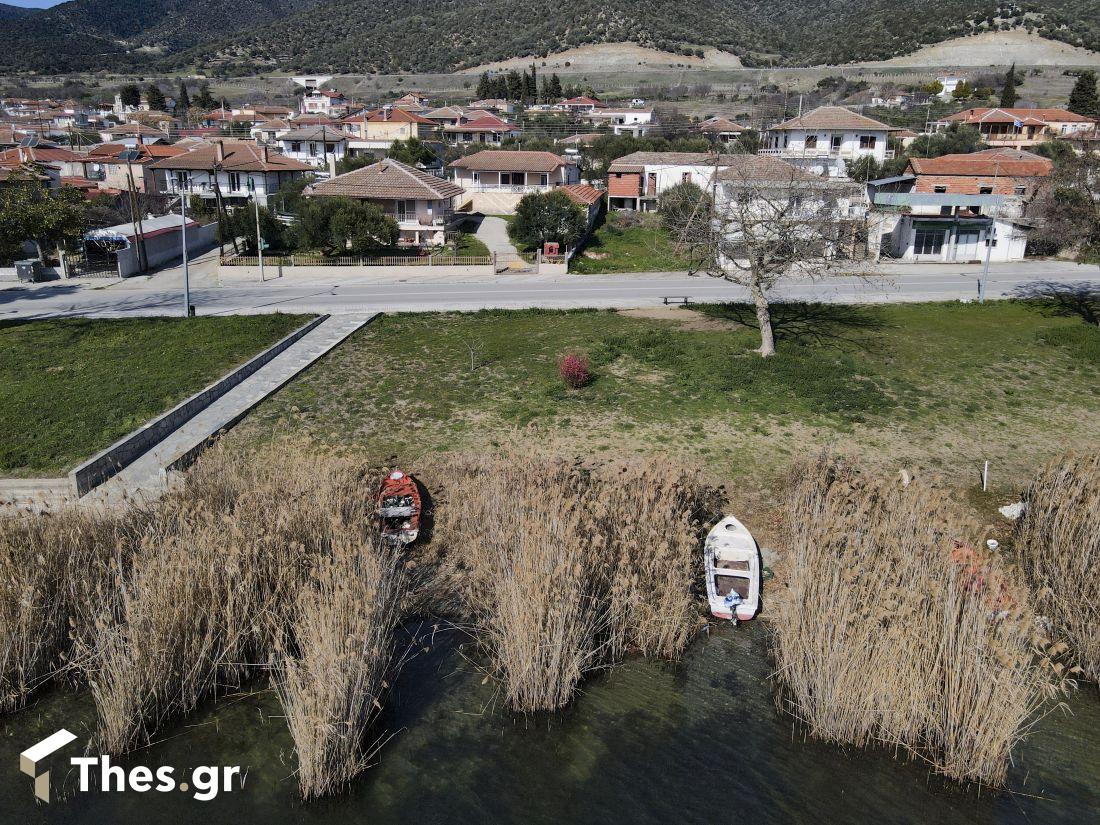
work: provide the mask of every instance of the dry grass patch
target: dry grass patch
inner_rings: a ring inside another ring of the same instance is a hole
[[[1048,464],[1033,481],[1025,497],[1027,508],[1017,525],[1015,543],[1020,562],[1031,585],[1037,609],[1050,618],[1056,635],[1068,645],[1076,662],[1090,680],[1100,681],[1100,452],[1066,454]]]
[[[812,737],[860,746],[879,743],[925,759],[938,772],[959,780],[999,786],[1004,783],[1013,747],[1025,737],[1045,701],[1054,695],[1053,670],[1035,656],[1036,646],[1044,641],[1035,631],[1030,605],[1010,566],[984,552],[982,530],[944,491],[920,480],[904,486],[897,478],[873,478],[824,457],[794,470],[787,517],[790,546],[789,592],[779,605],[775,646],[780,707],[800,719]]]

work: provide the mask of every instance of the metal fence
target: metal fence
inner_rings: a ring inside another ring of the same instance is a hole
[[[436,255],[410,256],[353,257],[347,256],[300,255],[295,254],[287,256],[264,255],[264,266],[281,266],[285,267],[306,266],[356,266],[360,267],[381,266],[486,266],[493,264],[493,258],[489,256],[458,256],[443,254]],[[259,266],[258,256],[249,256],[232,254],[221,256],[220,261],[221,266]]]

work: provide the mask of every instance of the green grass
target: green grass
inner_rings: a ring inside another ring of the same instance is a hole
[[[643,223],[639,226],[619,228],[614,217],[598,225],[596,229],[577,255],[571,260],[570,271],[579,274],[621,273],[663,271],[682,271],[688,268],[689,262],[686,258],[677,254],[665,230],[661,228],[655,216],[642,216]],[[586,256],[586,251],[601,257]]]
[[[488,257],[491,253],[487,246],[473,234],[466,232],[461,232],[457,238],[457,256],[461,257],[470,256],[477,256]]]
[[[928,304],[864,307],[791,305],[774,307],[779,353],[773,360],[759,359],[753,310],[741,305],[704,306],[685,323],[604,311],[496,311],[386,316],[361,332],[258,409],[234,437],[247,441],[279,433],[304,434],[323,442],[360,447],[382,458],[453,449],[487,449],[505,442],[580,454],[647,450],[699,461],[731,475],[781,472],[797,456],[829,446],[897,467],[907,463],[937,470],[966,471],[987,458],[1000,479],[1023,473],[1067,443],[1100,439],[1100,365],[1082,360],[1074,349],[1046,344],[1044,335],[1077,335],[1081,320],[1047,317],[1035,307],[1016,303]],[[595,380],[581,391],[566,390],[557,373],[557,359],[569,350],[588,354]]]
[[[10,476],[54,475],[66,471],[198,390],[304,323],[305,316],[264,315],[216,318],[96,320],[78,319],[0,323],[0,420],[4,432],[0,444],[0,474]]]

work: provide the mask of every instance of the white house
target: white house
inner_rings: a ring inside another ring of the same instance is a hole
[[[285,156],[320,169],[328,168],[332,164],[343,159],[347,151],[348,139],[344,132],[328,126],[312,126],[289,130],[280,134],[277,139]]]
[[[945,75],[936,77],[936,80],[942,87],[938,95],[941,100],[948,101],[953,100],[953,93],[960,84],[968,82],[966,78],[953,75]]]
[[[184,193],[197,195],[205,199],[214,200],[220,195],[223,202],[230,204],[243,204],[254,196],[261,206],[269,206],[272,197],[283,184],[315,170],[313,166],[284,156],[267,147],[238,141],[216,140],[174,157],[166,158],[149,165],[156,177],[158,192],[174,195]]]
[[[468,200],[475,211],[511,213],[524,194],[551,191],[555,188],[580,182],[579,171],[575,161],[549,152],[540,151],[484,150],[458,159],[450,164],[451,178],[469,194]]]
[[[893,151],[888,149],[888,137],[891,131],[890,126],[838,106],[823,106],[768,129],[760,154],[776,156],[807,171],[832,177],[847,177],[847,162],[870,156],[880,163],[893,157]]]
[[[596,126],[607,125],[617,135],[626,134],[636,137],[645,136],[656,124],[654,113],[653,109],[633,108],[625,109],[595,108],[580,117]]]
[[[715,172],[727,168],[736,156],[710,153],[654,152],[636,152],[614,160],[608,168],[608,184],[609,208],[648,211],[656,211],[658,198],[666,190],[681,183],[690,182],[705,190],[711,185]]]

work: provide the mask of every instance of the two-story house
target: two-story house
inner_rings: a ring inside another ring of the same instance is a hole
[[[347,136],[343,131],[327,126],[312,126],[292,129],[282,133],[277,138],[283,153],[286,157],[302,162],[319,169],[325,169],[344,158],[347,152],[348,142]]]
[[[507,138],[511,137],[516,138],[522,134],[521,130],[512,124],[488,113],[474,119],[468,120],[464,118],[456,124],[443,127],[442,131],[444,139],[448,144],[455,145],[483,144],[490,145],[499,145]]]
[[[273,196],[282,185],[314,171],[314,166],[284,156],[267,147],[239,141],[217,140],[210,143],[196,144],[194,148],[178,156],[157,161],[151,165],[156,177],[158,191],[167,194],[193,194],[213,201],[220,195],[223,202],[230,204],[244,204],[253,196],[261,206],[269,206]]]
[[[888,147],[888,138],[892,127],[839,106],[823,106],[767,129],[761,154],[776,156],[809,172],[834,177],[847,177],[847,162],[870,157],[880,164],[894,155]]]
[[[653,110],[633,107],[624,109],[607,107],[594,109],[579,117],[595,126],[608,126],[615,135],[627,134],[636,137],[641,137],[649,133],[657,124]]]
[[[608,169],[608,186],[609,208],[642,211],[656,211],[661,193],[683,182],[690,182],[705,190],[712,184],[714,173],[726,169],[736,156],[710,153],[658,152],[636,152],[613,160]]]
[[[313,88],[307,88],[302,95],[300,112],[304,114],[321,114],[333,117],[338,117],[348,114],[350,101],[343,93],[318,86]]]
[[[876,220],[871,222],[881,238],[877,247],[888,257],[906,261],[935,262],[972,262],[984,260],[987,250],[992,261],[1022,260],[1026,252],[1027,228],[1023,221],[1026,207],[1054,166],[1049,159],[1024,151],[999,148],[974,153],[910,159],[904,175],[868,182],[868,196],[874,207]]]
[[[717,143],[729,144],[736,142],[742,133],[746,131],[745,127],[725,117],[719,116],[714,116],[701,121],[698,126],[698,131]]]
[[[971,108],[948,116],[932,124],[934,130],[941,131],[954,123],[969,125],[977,128],[984,142],[994,147],[1026,149],[1053,139],[1071,139],[1075,134],[1089,131],[1095,128],[1097,120],[1091,117],[1077,114],[1061,108]]]
[[[108,191],[127,191],[132,180],[136,191],[153,193],[158,191],[155,175],[150,166],[158,160],[177,156],[187,151],[186,145],[174,144],[151,144],[132,148],[118,142],[92,147],[86,156],[86,176],[97,181],[99,188]],[[137,150],[138,158],[132,158],[128,153]]]
[[[377,156],[383,155],[396,140],[406,140],[415,137],[425,141],[438,138],[438,127],[436,123],[418,114],[403,109],[387,106],[382,108],[343,119],[340,125],[348,139],[348,150],[351,155],[373,154]]]
[[[580,175],[575,161],[549,152],[541,151],[517,151],[488,149],[458,159],[449,165],[451,179],[467,191],[467,201],[475,211],[509,213],[513,211],[523,195],[530,193],[547,192],[564,185],[579,183]]]
[[[133,148],[141,144],[166,143],[170,139],[166,132],[159,129],[137,123],[128,123],[102,129],[99,134],[102,141],[106,143],[122,143]]]
[[[445,243],[447,231],[455,221],[455,201],[465,191],[455,183],[391,159],[387,159],[309,186],[303,193],[308,197],[342,197],[365,201],[379,206],[384,213],[396,221],[400,231],[399,244],[406,246],[435,246]]]

